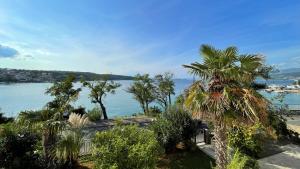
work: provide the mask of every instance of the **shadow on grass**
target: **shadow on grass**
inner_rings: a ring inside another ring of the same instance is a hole
[[[171,154],[166,155],[162,158],[161,159],[158,166],[158,169],[211,169],[215,164],[214,160],[198,149],[191,151],[187,151],[179,152]]]

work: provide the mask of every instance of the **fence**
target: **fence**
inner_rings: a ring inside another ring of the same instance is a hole
[[[92,143],[90,139],[85,139],[83,142],[83,144],[80,150],[80,154],[83,155],[91,154]]]

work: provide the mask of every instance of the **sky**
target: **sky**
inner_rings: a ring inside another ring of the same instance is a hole
[[[73,0],[0,0],[0,68],[7,68],[49,70],[63,70],[132,75],[139,73],[148,73],[152,75],[168,71],[174,73],[177,78],[190,77],[182,65],[200,61],[199,48],[201,44],[209,44],[221,49],[230,46],[238,46],[240,54],[261,54],[265,56],[267,64],[274,65],[280,69],[300,67],[300,0],[285,1],[281,0],[234,0],[164,0]]]

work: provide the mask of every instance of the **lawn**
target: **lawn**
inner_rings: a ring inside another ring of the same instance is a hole
[[[162,158],[161,159],[158,166],[158,169],[211,169],[214,164],[214,160],[198,149],[191,151],[179,152],[172,154],[166,155]]]

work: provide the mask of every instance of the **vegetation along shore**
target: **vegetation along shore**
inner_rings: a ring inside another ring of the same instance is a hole
[[[46,169],[81,168],[112,169],[161,169],[170,168],[203,169],[208,169],[216,167],[220,169],[258,169],[260,165],[259,161],[263,158],[276,154],[277,150],[269,148],[290,144],[300,145],[299,134],[285,122],[289,112],[283,103],[274,105],[258,92],[259,88],[253,84],[257,78],[270,79],[271,67],[265,64],[264,60],[260,55],[252,54],[239,54],[237,47],[231,46],[221,50],[209,45],[202,45],[200,48],[201,62],[196,61],[190,64],[186,64],[182,67],[195,76],[194,82],[181,93],[176,99],[172,99],[175,94],[174,74],[168,72],[156,75],[152,77],[148,74],[138,74],[134,77],[124,76],[108,76],[98,75],[95,80],[93,74],[87,73],[42,71],[24,71],[1,69],[2,72],[16,72],[12,77],[17,77],[21,74],[30,78],[24,81],[29,82],[31,78],[46,75],[47,79],[55,82],[44,92],[52,98],[41,110],[28,110],[20,112],[16,118],[8,118],[0,115],[0,168],[27,168]],[[131,117],[110,119],[110,115],[107,111],[106,96],[110,94],[115,94],[121,85],[113,80],[132,79],[132,83],[126,88],[126,92],[134,98],[141,108],[142,112]],[[78,99],[83,88],[88,89],[90,101],[96,106],[91,110],[72,104]],[[214,155],[208,156],[198,143],[205,144]],[[81,85],[75,87],[74,83],[79,80]],[[39,78],[38,82],[44,80]]]

